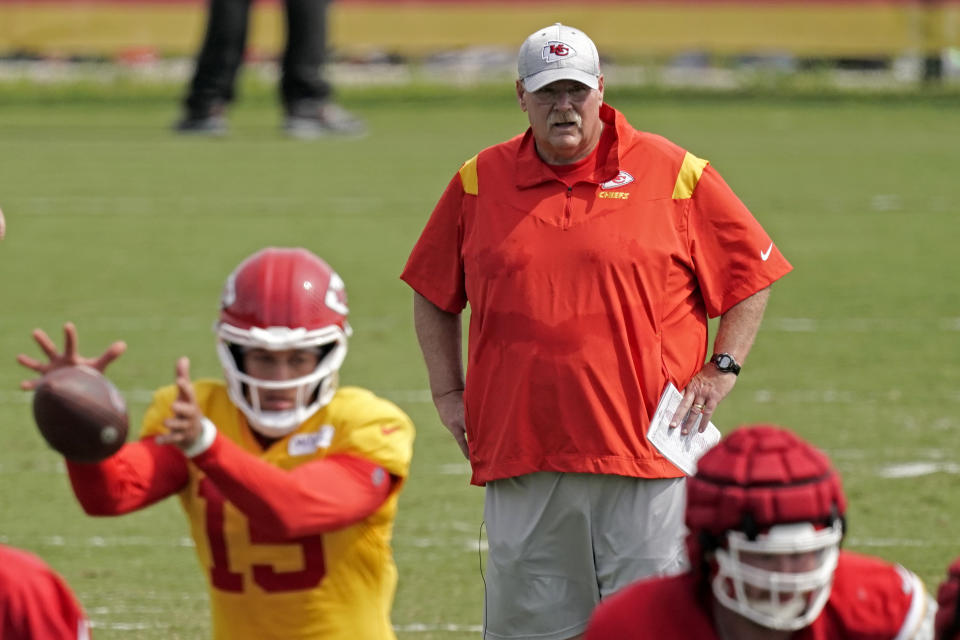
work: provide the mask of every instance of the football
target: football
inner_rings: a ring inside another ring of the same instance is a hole
[[[128,415],[124,399],[114,385],[97,370],[84,366],[71,366],[56,369],[46,374],[36,388],[33,400],[33,412],[35,421],[42,435],[49,445],[69,460],[88,463],[100,461],[114,454],[125,443],[128,432]]]

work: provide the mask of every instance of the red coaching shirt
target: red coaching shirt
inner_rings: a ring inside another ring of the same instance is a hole
[[[766,232],[709,164],[659,136],[634,130],[620,113],[603,104],[604,132],[594,154],[576,167],[552,168],[537,157],[532,131],[485,150],[466,162],[448,185],[407,262],[402,279],[439,308],[458,314],[469,301],[471,311],[465,403],[474,484],[539,471],[583,472],[657,478],[683,475],[647,442],[644,433],[667,380],[683,389],[707,358],[707,316],[715,316],[777,280],[791,269]]]
[[[810,626],[796,632],[792,637],[797,640],[876,640],[919,637],[915,633],[924,623],[931,602],[921,581],[916,575],[898,565],[892,565],[870,556],[841,551],[829,599],[820,615]],[[703,591],[691,573],[678,576],[643,580],[627,587],[602,602],[592,616],[586,632],[586,640],[660,640],[666,638],[695,638],[699,640],[721,640],[714,626],[711,606],[723,606],[713,602],[708,586]]]

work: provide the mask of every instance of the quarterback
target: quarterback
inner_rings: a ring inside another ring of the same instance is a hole
[[[176,493],[187,517],[199,562],[208,582],[215,640],[318,640],[394,639],[389,616],[397,578],[390,543],[399,492],[409,471],[415,428],[398,407],[359,387],[338,387],[338,372],[348,350],[347,300],[343,281],[324,261],[305,249],[266,248],[245,259],[225,281],[216,328],[217,350],[227,381],[191,380],[187,358],[177,361],[175,385],[159,389],[144,416],[141,437],[102,462],[89,464],[66,461],[73,491],[86,512],[92,515],[118,515],[137,510]],[[20,363],[42,374],[68,364],[85,364],[102,370],[126,349],[117,341],[97,360],[78,356],[75,327],[67,323],[65,348],[61,354],[43,331],[33,332],[49,363],[20,355]],[[27,380],[21,386],[34,389],[38,380]]]
[[[770,425],[758,425],[735,430],[699,460],[696,475],[688,479],[686,513],[691,570],[678,576],[637,581],[600,604],[592,616],[586,635],[587,640],[660,640],[666,638],[712,640],[932,640],[937,605],[914,572],[873,557],[839,550],[844,533],[846,500],[838,476],[826,456],[789,431]]]

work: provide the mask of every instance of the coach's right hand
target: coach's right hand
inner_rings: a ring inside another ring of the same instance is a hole
[[[466,436],[463,395],[463,389],[454,390],[433,398],[440,420],[453,436],[465,457],[469,460],[469,447]]]

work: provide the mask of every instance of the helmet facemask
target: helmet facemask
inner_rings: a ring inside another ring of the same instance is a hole
[[[731,530],[726,533],[726,547],[715,550],[717,572],[712,581],[713,594],[722,605],[764,627],[780,630],[798,630],[810,625],[819,615],[828,600],[839,555],[839,547],[843,534],[842,522],[838,517],[829,528],[816,529],[810,522],[777,525],[752,540],[742,531]]]
[[[280,327],[242,329],[222,323],[217,326],[217,351],[226,377],[229,396],[246,416],[252,428],[269,438],[279,438],[288,434],[331,401],[336,391],[338,380],[338,371],[345,358],[350,325],[345,325],[346,331],[335,325],[316,330]],[[288,380],[267,380],[253,377],[245,372],[242,361],[243,350],[255,348],[273,351],[292,350],[316,350],[319,357],[316,367],[309,374]],[[261,409],[260,390],[296,389],[295,407],[280,412]]]

